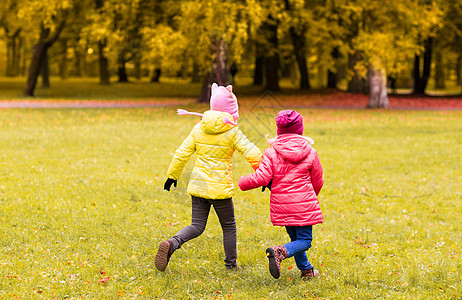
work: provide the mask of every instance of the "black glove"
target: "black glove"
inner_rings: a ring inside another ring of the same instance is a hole
[[[267,186],[262,186],[262,192],[264,192],[267,187],[271,192],[271,188],[273,179],[271,179]]]
[[[170,191],[171,185],[174,184],[174,187],[177,187],[177,180],[175,180],[168,178],[164,184],[164,190]]]

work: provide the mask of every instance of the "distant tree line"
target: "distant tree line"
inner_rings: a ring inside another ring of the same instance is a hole
[[[203,84],[201,99],[208,99],[211,81],[224,85],[230,82],[229,70],[231,65],[251,71],[256,85],[262,85],[270,91],[278,91],[281,76],[289,76],[296,79],[301,90],[313,88],[309,78],[315,77],[324,87],[336,88],[341,80],[347,83],[347,90],[351,92],[370,92],[370,107],[388,107],[387,87],[394,89],[401,85],[411,86],[415,94],[424,94],[429,78],[434,78],[436,88],[443,89],[448,78],[462,85],[462,2],[458,0],[239,0],[231,1],[205,0],[1,0],[0,5],[0,39],[6,47],[6,76],[26,76],[25,95],[33,96],[39,76],[44,86],[49,86],[49,73],[58,74],[63,78],[70,76],[99,76],[100,84],[110,84],[110,74],[117,74],[119,82],[129,81],[129,75],[138,78],[149,76],[154,83],[161,76],[182,76]]]

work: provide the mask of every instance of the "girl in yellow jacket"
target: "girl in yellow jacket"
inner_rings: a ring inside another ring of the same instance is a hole
[[[245,157],[256,171],[262,158],[261,151],[252,143],[246,137],[238,128],[236,121],[239,116],[237,100],[232,91],[232,86],[219,86],[214,83],[211,90],[210,109],[203,114],[191,113],[184,110],[177,110],[180,115],[190,114],[202,117],[201,122],[196,125],[181,145],[175,152],[167,173],[168,178],[163,186],[165,190],[170,191],[171,185],[177,186],[177,181],[181,174],[185,165],[193,153],[197,152],[195,165],[190,178],[187,190],[192,197],[192,220],[191,225],[183,228],[175,235],[168,240],[161,242],[155,258],[155,265],[158,270],[164,271],[173,252],[186,242],[201,235],[205,228],[210,210],[213,205],[219,219],[223,232],[223,241],[225,253],[225,265],[227,269],[237,268],[236,227],[232,197],[234,188],[232,174],[232,157],[235,150]]]

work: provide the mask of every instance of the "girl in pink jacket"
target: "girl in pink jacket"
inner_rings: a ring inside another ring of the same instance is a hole
[[[271,190],[270,203],[270,212],[271,220],[274,226],[284,226],[292,242],[282,245],[266,248],[266,254],[269,260],[269,271],[274,278],[280,278],[280,265],[282,260],[293,256],[297,266],[301,271],[302,278],[309,279],[319,275],[319,270],[315,270],[308,260],[305,251],[311,247],[312,237],[312,225],[324,222],[317,196],[323,185],[323,170],[316,150],[310,145],[314,143],[310,138],[302,136],[303,132],[303,117],[294,110],[281,110],[276,118],[277,130],[277,138],[268,141],[272,147],[266,149],[259,167],[255,173],[244,176],[239,179],[239,188],[244,191],[263,186],[262,191],[267,187]]]

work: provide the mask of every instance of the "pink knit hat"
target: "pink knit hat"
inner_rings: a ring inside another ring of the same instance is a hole
[[[215,83],[213,83],[211,89],[210,105],[210,109],[214,111],[219,111],[228,113],[234,118],[234,122],[227,117],[224,117],[224,122],[230,124],[237,125],[236,121],[239,117],[238,108],[237,97],[233,94],[231,85],[225,86],[219,86]],[[203,114],[190,112],[182,109],[178,109],[178,115],[185,115],[187,114],[201,116],[202,118]]]
[[[211,89],[210,108],[215,111],[228,112],[236,121],[239,117],[237,99],[232,90],[232,85],[225,86],[219,86],[215,83],[213,83]]]
[[[277,135],[288,133],[292,133],[302,135],[304,129],[302,116],[294,110],[283,110],[279,112],[277,117],[275,118],[277,126]]]

